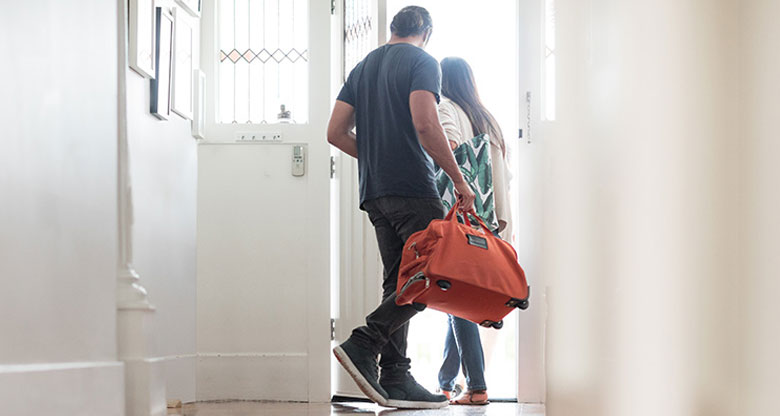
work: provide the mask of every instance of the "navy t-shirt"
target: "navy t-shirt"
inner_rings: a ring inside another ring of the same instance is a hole
[[[405,43],[382,46],[373,51],[353,69],[337,98],[355,108],[359,174],[360,203],[381,197],[392,196],[423,198],[439,198],[434,179],[434,162],[421,146],[410,112],[409,98],[412,91],[425,90],[433,93],[439,102],[441,83],[441,71],[438,62],[421,48]]]

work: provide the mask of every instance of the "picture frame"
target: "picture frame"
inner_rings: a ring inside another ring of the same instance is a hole
[[[206,82],[206,77],[204,72],[196,68],[193,72],[193,77],[195,82],[194,101],[194,108],[192,124],[192,135],[198,139],[205,139],[205,104]]]
[[[162,7],[156,7],[156,14],[155,23],[156,33],[155,70],[155,77],[151,80],[150,111],[154,116],[162,120],[166,120],[170,117],[171,111],[171,87],[174,22],[173,17],[168,13],[164,11]]]
[[[177,5],[178,4],[186,11],[192,16],[198,18],[200,17],[202,4],[202,0],[176,0]]]
[[[129,0],[128,29],[128,60],[130,68],[145,78],[154,78],[155,74],[155,55],[156,37],[155,22],[156,10],[154,0]]]
[[[181,8],[173,8],[174,23],[173,60],[172,111],[186,119],[193,119],[193,73],[194,65],[193,58],[194,54],[195,32],[191,18]]]

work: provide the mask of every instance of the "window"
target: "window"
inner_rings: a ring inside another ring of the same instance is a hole
[[[218,70],[218,97],[217,120],[221,123],[267,124],[272,123],[304,123],[308,122],[309,100],[308,0],[218,0],[219,25],[218,30],[219,59]]]
[[[352,69],[371,51],[373,46],[372,37],[374,25],[373,13],[370,0],[345,0],[344,19],[344,78],[346,78]]]

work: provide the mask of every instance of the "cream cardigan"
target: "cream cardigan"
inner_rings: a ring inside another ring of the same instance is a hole
[[[512,228],[510,200],[508,194],[511,175],[508,169],[506,160],[499,147],[495,145],[492,137],[490,149],[492,166],[495,210],[499,225],[499,235],[506,241],[511,241],[511,232]],[[439,117],[448,140],[460,145],[474,136],[472,126],[464,110],[458,104],[443,96],[439,108]]]

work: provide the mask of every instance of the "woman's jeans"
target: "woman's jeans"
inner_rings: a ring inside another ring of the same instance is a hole
[[[448,314],[449,326],[445,341],[444,358],[438,377],[441,390],[452,391],[461,365],[466,379],[468,390],[486,390],[484,375],[485,361],[477,324],[467,320],[450,315]]]

